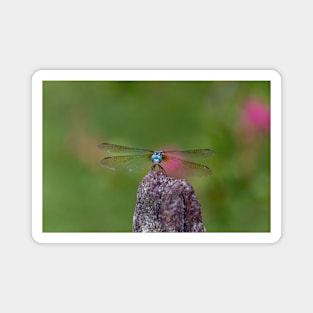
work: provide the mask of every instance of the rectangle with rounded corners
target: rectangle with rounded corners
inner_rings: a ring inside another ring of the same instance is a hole
[[[39,243],[276,243],[281,236],[281,77],[275,70],[39,70],[33,74],[32,79],[32,238]],[[235,232],[199,233],[89,233],[85,232],[71,233],[51,233],[43,232],[43,213],[42,206],[43,200],[42,167],[43,163],[42,156],[43,122],[42,117],[43,107],[43,81],[149,81],[151,80],[181,81],[270,81],[271,126],[270,141],[271,153],[270,160],[271,164],[270,183],[270,232],[245,232],[239,233]]]

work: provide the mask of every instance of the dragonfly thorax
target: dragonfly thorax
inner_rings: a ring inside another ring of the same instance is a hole
[[[151,160],[153,164],[159,164],[162,162],[163,156],[162,158],[163,152],[164,151],[155,151],[151,157]]]

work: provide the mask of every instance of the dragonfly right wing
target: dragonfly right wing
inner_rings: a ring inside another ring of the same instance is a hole
[[[142,152],[153,153],[153,151],[148,149],[140,148],[134,148],[118,145],[106,143],[100,143],[98,146],[98,148],[110,153],[138,153]]]
[[[151,164],[150,158],[152,154],[152,153],[149,155],[135,155],[117,156],[107,157],[101,160],[100,163],[102,166],[108,168],[112,170],[124,170],[133,171],[140,170],[144,168],[150,169],[149,168],[149,161]]]

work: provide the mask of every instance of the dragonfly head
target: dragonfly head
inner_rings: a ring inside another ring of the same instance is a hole
[[[151,157],[151,160],[153,164],[160,164],[162,162],[163,156],[162,158],[163,153],[162,149],[161,151],[155,151]]]

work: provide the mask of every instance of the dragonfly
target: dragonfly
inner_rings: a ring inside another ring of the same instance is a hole
[[[210,149],[177,150],[154,150],[142,148],[134,148],[108,143],[101,143],[97,146],[106,152],[116,154],[125,154],[123,155],[107,156],[100,161],[101,166],[113,170],[124,170],[133,171],[141,168],[149,161],[152,163],[151,170],[160,170],[167,174],[163,166],[168,166],[168,170],[185,171],[190,175],[211,175],[212,171],[208,166],[186,160],[186,159],[197,158],[205,158],[216,155],[214,151]]]

